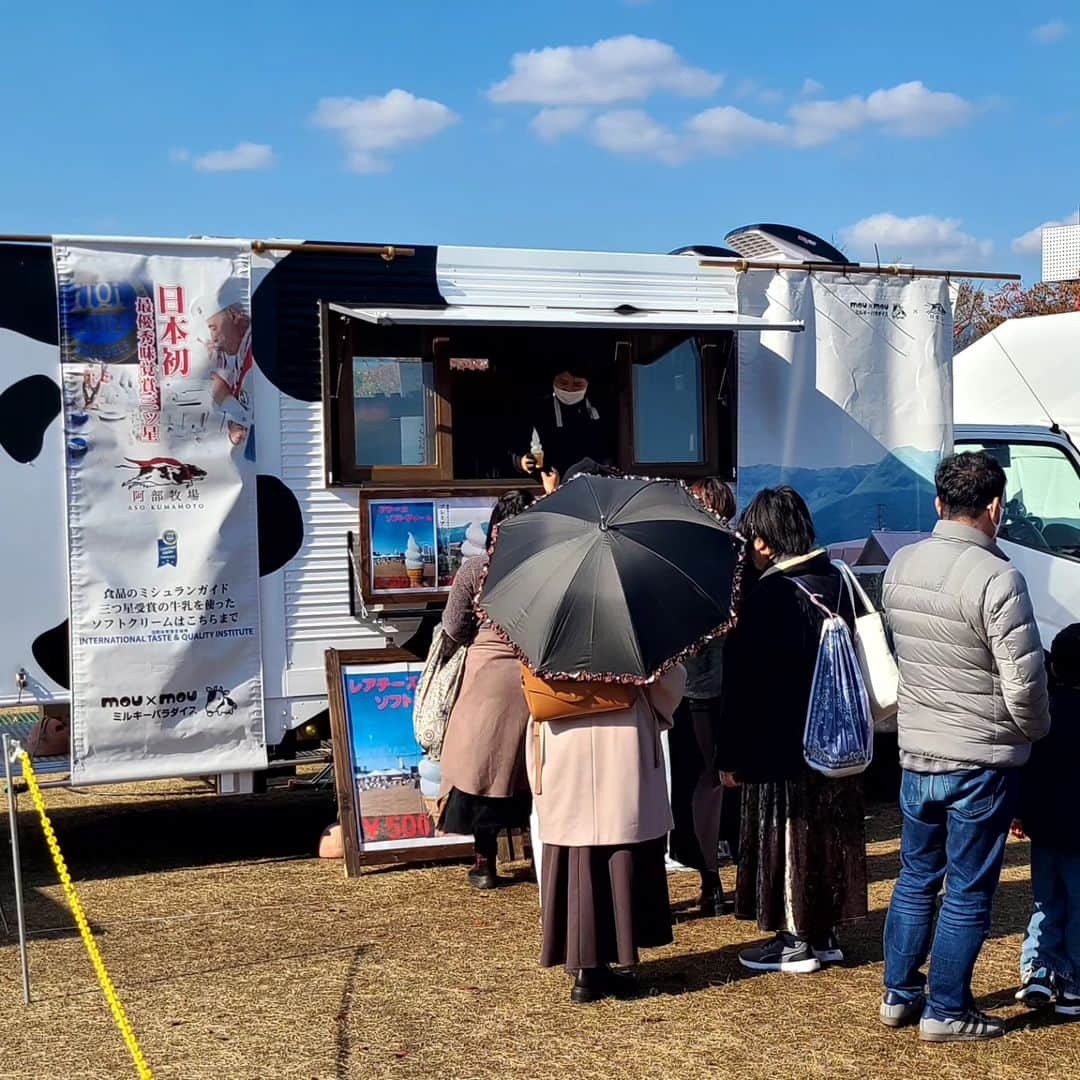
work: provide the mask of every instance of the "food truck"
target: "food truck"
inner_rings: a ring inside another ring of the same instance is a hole
[[[0,654],[0,701],[71,707],[71,780],[90,783],[195,775],[222,776],[225,790],[246,790],[253,775],[326,736],[326,649],[421,653],[461,560],[482,549],[489,509],[502,491],[540,484],[532,465],[564,468],[576,450],[635,475],[695,478],[715,474],[735,484],[741,506],[761,486],[789,481],[807,497],[824,543],[868,535],[873,529],[924,530],[933,522],[933,464],[952,446],[950,305],[947,279],[937,272],[838,264],[835,249],[798,230],[756,225],[728,236],[729,249],[685,248],[675,255],[271,240],[30,237],[0,242],[0,483],[7,499]],[[409,703],[407,687],[378,699],[380,709]]]

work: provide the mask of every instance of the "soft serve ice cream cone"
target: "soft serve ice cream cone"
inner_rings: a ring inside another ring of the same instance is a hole
[[[530,454],[536,462],[536,469],[541,472],[544,467],[544,450],[537,430],[534,428],[532,434],[530,446]]]
[[[464,541],[461,546],[461,552],[462,558],[478,557],[484,554],[486,549],[487,537],[484,529],[479,523],[473,522],[468,525]]]
[[[404,562],[410,587],[418,587],[422,584],[423,572],[423,559],[421,551],[412,533],[409,533]]]

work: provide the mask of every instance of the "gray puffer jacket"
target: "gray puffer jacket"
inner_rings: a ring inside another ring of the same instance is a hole
[[[884,583],[884,605],[895,643],[900,673],[898,729],[902,763],[917,768],[912,759],[932,759],[972,767],[1015,767],[1027,763],[1032,743],[1047,734],[1050,725],[1044,655],[1025,580],[993,540],[974,528],[954,522],[939,521],[931,538],[900,550],[889,564]]]

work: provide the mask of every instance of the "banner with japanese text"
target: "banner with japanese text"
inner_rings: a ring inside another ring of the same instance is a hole
[[[806,329],[798,333],[774,331],[739,335],[738,493],[741,507],[760,489],[789,483],[804,496],[813,515],[819,541],[830,545],[865,540],[875,531],[915,534],[931,530],[936,520],[933,477],[937,462],[952,446],[952,321],[948,287],[944,279],[787,270],[775,273],[753,271],[740,275],[740,311],[774,320],[800,320]]]
[[[253,367],[248,245],[221,241],[143,242],[81,239],[55,240],[67,462],[71,615],[72,777],[75,782],[109,782],[258,769],[266,766],[260,641],[254,418],[248,377]]]

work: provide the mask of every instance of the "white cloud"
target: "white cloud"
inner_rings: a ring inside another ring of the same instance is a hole
[[[1055,43],[1065,37],[1068,31],[1066,23],[1062,19],[1058,18],[1035,27],[1031,32],[1032,39],[1038,43],[1043,44]]]
[[[513,54],[510,77],[489,88],[488,96],[494,103],[526,103],[557,106],[608,105],[626,101],[643,100],[659,90],[690,97],[710,95],[722,84],[722,77],[690,65],[669,44],[633,35],[624,35],[585,46],[558,46]]]
[[[1046,228],[1055,226],[1080,224],[1080,211],[1075,211],[1061,219],[1045,221],[1016,238],[1012,241],[1011,249],[1014,253],[1024,255],[1037,255],[1041,253],[1042,247],[1042,231]]]
[[[719,106],[700,113],[690,119],[686,126],[687,133],[699,149],[709,152],[723,154],[731,154],[758,143],[782,143],[788,139],[788,130],[783,124],[763,120],[733,106]]]
[[[774,105],[780,103],[784,98],[784,93],[780,90],[763,86],[754,79],[741,79],[733,89],[734,97],[738,100],[753,98],[766,104]]]
[[[823,84],[817,80],[810,78],[804,80],[801,92],[804,96],[811,97],[821,93],[825,88]]]
[[[211,151],[196,158],[192,166],[197,170],[211,172],[254,171],[267,168],[275,164],[275,157],[271,145],[248,142],[241,142],[231,149]],[[173,158],[173,160],[187,160],[186,156]]]
[[[769,120],[732,105],[716,106],[692,115],[681,126],[669,128],[640,109],[614,109],[600,114],[591,122],[590,137],[594,143],[615,152],[652,156],[673,165],[707,154],[733,154],[764,143],[803,149],[824,146],[847,134],[869,129],[894,137],[929,137],[966,122],[974,113],[974,105],[955,94],[930,90],[920,80],[838,100],[804,100],[791,105],[784,120]],[[530,125],[539,138],[552,141],[572,132],[582,130],[588,122],[588,110],[578,105],[543,108]],[[757,84],[743,82],[734,91],[774,101],[776,92],[762,90]],[[814,91],[821,85],[809,79],[803,92]]]
[[[920,80],[898,85],[888,90],[876,90],[867,99],[867,115],[871,123],[879,124],[889,133],[909,137],[931,136],[966,122],[975,110],[970,103],[956,94],[929,90]]]
[[[853,96],[843,100],[817,101],[793,105],[789,110],[789,116],[793,122],[792,141],[799,147],[810,147],[822,145],[862,126],[866,119],[865,99]]]
[[[556,141],[564,135],[582,130],[588,118],[588,110],[574,107],[543,108],[531,122],[530,126],[538,137],[546,141]]]
[[[840,100],[825,100],[795,104],[788,112],[793,125],[793,140],[797,146],[808,147],[824,145],[842,135],[866,126],[877,126],[889,134],[910,137],[936,135],[969,119],[974,110],[969,102],[955,94],[930,90],[919,80],[876,91],[865,97],[853,96]]]
[[[187,163],[190,159],[191,155],[188,149],[180,147],[170,149],[168,157],[170,161],[176,163]]]
[[[910,263],[930,262],[945,263],[981,263],[992,254],[993,244],[963,231],[961,219],[924,215],[901,217],[891,213],[879,213],[863,219],[841,230],[841,241],[858,256],[873,259],[876,245],[883,263],[901,262]]]
[[[623,109],[600,114],[592,123],[589,135],[593,143],[614,153],[649,156],[671,165],[681,164],[688,157],[688,149],[684,140],[641,110]]]
[[[382,96],[372,96],[364,99],[344,98],[326,98],[319,101],[314,117],[317,126],[338,132],[347,152],[346,165],[351,172],[370,173],[386,171],[391,167],[385,155],[403,146],[433,137],[458,121],[459,117],[445,105],[436,101],[417,97],[403,89],[394,89]]]

